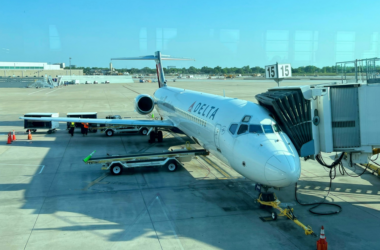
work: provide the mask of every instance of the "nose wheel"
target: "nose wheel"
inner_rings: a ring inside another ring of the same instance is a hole
[[[311,226],[306,226],[299,221],[294,214],[294,209],[289,207],[288,205],[288,207],[284,209],[279,206],[281,202],[278,199],[276,195],[272,192],[261,192],[257,200],[256,201],[261,205],[259,206],[263,208],[267,208],[271,207],[278,210],[279,214],[273,211],[271,215],[273,221],[277,220],[278,215],[279,216],[285,216],[303,229],[304,229],[306,235],[311,235],[316,236],[316,235],[312,230]]]

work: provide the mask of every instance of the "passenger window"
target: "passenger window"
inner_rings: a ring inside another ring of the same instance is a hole
[[[276,132],[280,132],[281,131],[280,127],[276,124],[273,124],[274,131]]]
[[[244,119],[243,117],[242,122],[249,122],[249,121],[251,118],[251,116],[244,116]]]
[[[263,133],[263,131],[261,125],[250,125],[249,132],[250,133]]]
[[[232,124],[229,129],[230,132],[234,135],[237,129],[238,125],[236,124]]]
[[[240,126],[237,134],[239,134],[237,135],[241,134],[245,133],[248,129],[248,125],[243,124],[241,125]]]
[[[273,129],[271,125],[263,125],[264,131],[266,133],[274,133]]]

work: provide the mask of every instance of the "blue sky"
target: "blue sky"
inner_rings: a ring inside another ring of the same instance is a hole
[[[275,62],[290,63],[295,67],[305,65],[314,65],[318,66],[333,65],[337,61],[353,60],[357,58],[380,57],[380,1],[374,1],[252,1],[101,1],[53,1],[6,1],[0,10],[0,61],[18,61],[63,62],[68,63],[71,56],[73,65],[107,67],[112,57],[136,56],[152,54],[156,49],[167,55],[196,58],[195,62],[170,62],[177,67],[202,66],[242,67],[246,65],[262,67]],[[115,68],[141,67],[148,66],[153,68],[152,62],[122,61],[113,62]]]

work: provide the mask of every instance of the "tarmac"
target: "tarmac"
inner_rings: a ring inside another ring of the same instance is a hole
[[[136,152],[163,152],[172,146],[183,147],[189,139],[183,135],[165,132],[163,143],[148,144],[148,137],[141,135],[116,135],[108,138],[102,133],[91,133],[85,138],[77,128],[73,137],[68,134],[65,123],[61,123],[60,128],[56,133],[48,134],[42,129],[33,134],[33,140],[29,142],[22,122],[18,117],[31,112],[59,112],[61,117],[70,112],[98,112],[99,119],[111,114],[134,119],[143,119],[134,110],[134,97],[140,93],[154,94],[158,83],[128,83],[124,84],[90,85],[77,85],[52,89],[1,89],[0,98],[0,249],[228,249],[316,249],[317,238],[305,235],[303,230],[288,219],[280,217],[275,221],[263,221],[260,217],[271,216],[268,211],[259,207],[255,200],[258,196],[254,183],[240,175],[214,157],[198,157],[174,172],[152,167],[128,170],[118,177],[101,170],[101,165],[86,165],[82,160],[96,149],[95,157]],[[312,206],[300,206],[295,199],[295,186],[290,186],[275,192],[283,207],[290,206],[294,208],[294,213],[303,224],[310,225],[319,238],[320,227],[324,226],[329,249],[377,249],[379,244],[377,237],[380,221],[380,178],[359,166],[346,168],[349,175],[365,174],[355,178],[337,172],[326,201],[342,206],[342,213],[328,216],[313,215],[307,210]],[[229,96],[256,102],[255,95],[277,85],[273,81],[203,80],[180,79],[175,82],[168,81],[168,85],[210,93]],[[321,201],[327,194],[330,180],[329,171],[314,161],[301,159],[302,173],[298,185],[297,195],[299,200],[306,203]],[[280,82],[282,86],[316,84],[320,81],[297,81]],[[10,145],[6,144],[8,131],[16,130],[17,140]],[[334,211],[334,207],[320,206],[316,211]],[[333,155],[324,155],[326,162],[332,162]]]

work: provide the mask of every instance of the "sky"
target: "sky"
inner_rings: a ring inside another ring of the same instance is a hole
[[[293,67],[312,65],[320,67],[333,65],[337,62],[374,57],[380,57],[380,1],[342,1],[338,0],[302,1],[289,0],[285,1],[222,1],[163,1],[111,1],[86,0],[48,1],[37,0],[21,1],[14,0],[3,2],[0,11],[0,61],[11,61],[63,63],[69,64],[70,56],[72,65],[88,67],[108,67],[112,57],[120,57],[150,55],[159,50],[166,55],[192,58],[196,61],[175,61],[163,66],[189,67],[216,66],[226,67],[263,66],[275,63],[291,63]],[[113,61],[114,68],[131,68],[154,67],[153,62],[127,61]]]

